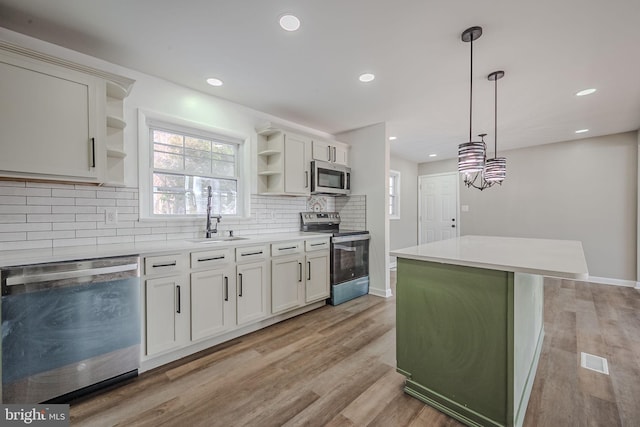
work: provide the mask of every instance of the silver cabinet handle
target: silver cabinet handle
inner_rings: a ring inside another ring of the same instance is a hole
[[[241,256],[248,256],[255,255],[259,255],[263,253],[263,251],[255,251],[257,252],[242,253]]]
[[[328,150],[328,161],[331,162],[331,146],[327,146]]]
[[[309,172],[307,171],[304,172],[305,176],[305,188],[308,188],[309,186]]]
[[[228,296],[228,276],[224,276],[224,299],[225,301],[229,301]]]
[[[296,246],[289,246],[291,247],[286,247],[278,248],[278,250],[286,250],[295,249],[298,247]]]
[[[20,275],[6,278],[5,286],[12,286],[37,283],[41,282],[57,280],[71,279],[88,276],[117,273],[138,270],[138,264],[126,264],[107,267],[101,267],[69,271],[45,273],[34,275]]]
[[[224,259],[226,257],[223,255],[221,256],[212,257],[204,258],[198,258],[197,261],[200,262],[216,260]]]
[[[165,267],[176,266],[178,262],[174,261],[169,263],[153,264],[152,267],[154,268]]]
[[[242,273],[240,273],[238,274],[239,280],[239,297],[242,297],[243,290]]]
[[[336,162],[337,160],[337,154],[336,149],[337,151],[336,147],[333,147],[333,162]]]
[[[177,313],[181,313],[181,292],[180,285],[178,285],[176,286],[177,298]]]
[[[327,244],[324,242],[320,243],[313,243],[309,245],[311,246],[324,246]]]

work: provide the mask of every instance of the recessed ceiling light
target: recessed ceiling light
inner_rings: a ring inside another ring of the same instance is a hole
[[[577,134],[584,133],[589,131],[589,129],[579,129],[581,130],[576,130],[575,133]]]
[[[285,14],[280,17],[279,22],[280,26],[285,30],[290,32],[298,30],[300,26],[300,20],[296,16],[289,14]]]
[[[362,82],[370,82],[374,80],[375,79],[375,75],[370,73],[364,73],[359,76],[359,80]]]
[[[438,155],[436,154],[429,154],[429,157],[435,157]]]
[[[395,136],[390,136],[388,139],[392,141],[397,139],[397,137]]]
[[[217,78],[208,78],[206,81],[209,85],[217,87],[222,86],[223,84],[222,80],[221,80]]]
[[[598,89],[592,88],[588,88],[590,89],[585,89],[580,91],[576,93],[576,96],[583,96],[593,94]]]

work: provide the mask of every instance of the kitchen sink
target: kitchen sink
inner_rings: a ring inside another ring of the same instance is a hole
[[[232,237],[222,237],[197,239],[189,240],[191,242],[205,244],[209,244],[225,242],[241,240],[246,240],[249,238],[245,237],[240,237],[234,236]]]

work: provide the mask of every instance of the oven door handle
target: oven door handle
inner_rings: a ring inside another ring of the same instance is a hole
[[[348,242],[359,241],[370,240],[370,235],[368,234],[360,234],[358,235],[352,235],[344,236],[332,237],[332,243],[343,243]]]

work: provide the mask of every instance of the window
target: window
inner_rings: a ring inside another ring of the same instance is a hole
[[[206,214],[208,195],[208,186],[212,187],[212,214],[239,215],[239,195],[238,160],[239,144],[243,141],[194,129],[185,128],[181,126],[152,121],[148,123],[150,142],[149,146],[150,156],[151,189],[150,200],[150,216],[192,216]]]
[[[400,219],[400,172],[396,171],[390,170],[389,177],[389,211],[390,219]]]

